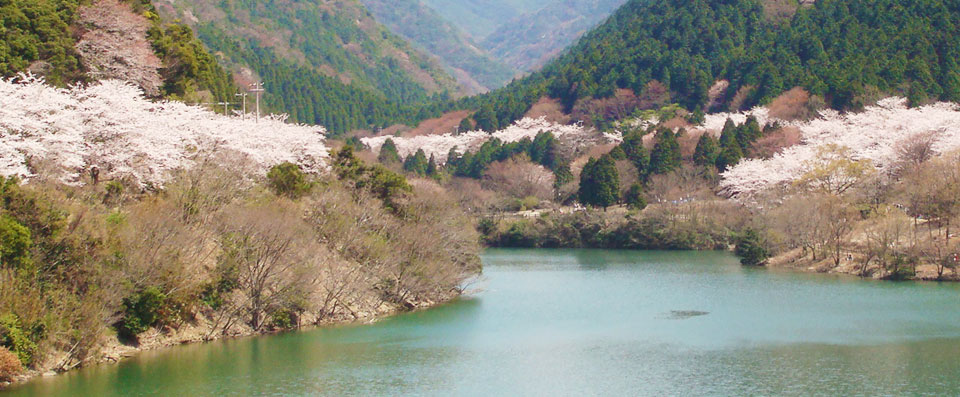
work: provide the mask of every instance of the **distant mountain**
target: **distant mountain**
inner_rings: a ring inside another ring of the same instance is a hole
[[[324,125],[335,134],[357,129],[370,129],[439,115],[431,105],[466,93],[436,59],[421,52],[377,22],[358,0],[306,1],[198,0],[194,1],[154,0],[154,6],[167,18],[178,18],[194,27],[203,43],[229,67],[243,86],[258,80],[266,84],[265,107],[270,111],[288,113],[293,121]]]
[[[477,40],[481,40],[496,31],[506,22],[522,14],[533,12],[558,0],[423,0],[425,4],[434,9],[446,19],[470,34]]]
[[[454,94],[458,89],[455,81],[437,63],[415,50],[404,40],[392,34],[375,20],[358,0],[339,0],[320,2],[293,2],[277,0],[260,1],[240,0],[196,0],[188,2],[169,0],[157,0],[153,3],[162,13],[178,15],[186,23],[194,25],[209,25],[235,39],[249,41],[255,46],[269,49],[285,60],[308,67],[352,85],[370,89],[383,94],[388,98],[406,101],[421,101],[430,94],[447,91]]]
[[[481,42],[481,46],[499,59],[516,68],[526,71],[538,69],[561,53],[566,48],[623,4],[627,0],[562,0],[553,2],[533,12],[517,16],[503,24]]]
[[[516,71],[487,54],[477,46],[467,34],[444,19],[435,11],[418,0],[360,0],[378,21],[425,51],[440,58],[460,84],[468,88],[471,93],[478,93],[501,87],[510,81],[515,75]]]

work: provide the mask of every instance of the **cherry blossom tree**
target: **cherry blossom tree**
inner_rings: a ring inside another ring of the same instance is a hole
[[[32,76],[25,75],[15,79],[0,80],[0,175],[29,178],[35,175],[36,166],[43,164],[46,172],[66,183],[81,184],[89,180],[84,176],[93,171],[102,179],[126,179],[144,186],[161,186],[174,170],[191,167],[199,157],[217,152],[232,152],[258,166],[257,172],[265,175],[269,167],[284,162],[292,162],[313,173],[323,172],[328,151],[324,143],[326,131],[323,127],[287,124],[284,116],[269,116],[258,122],[220,115],[203,108],[174,101],[152,101],[145,99],[141,90],[127,83],[112,80],[66,89],[55,88]]]

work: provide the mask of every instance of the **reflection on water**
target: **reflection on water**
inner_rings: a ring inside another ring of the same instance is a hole
[[[955,394],[960,388],[960,289],[954,284],[889,283],[743,268],[727,253],[497,250],[485,254],[486,267],[480,293],[436,309],[390,318],[378,323],[179,347],[145,354],[117,365],[101,366],[29,383],[12,391],[11,395],[398,395],[573,395],[592,394],[637,395],[758,395]]]

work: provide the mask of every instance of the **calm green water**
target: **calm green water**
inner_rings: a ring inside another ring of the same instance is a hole
[[[485,254],[485,279],[476,285],[484,289],[471,297],[437,309],[397,317],[367,326],[354,326],[174,348],[146,354],[124,362],[38,380],[13,390],[9,395],[90,396],[168,395],[173,396],[251,395],[805,395],[960,395],[960,287],[953,284],[890,283],[742,268],[726,253],[492,250]]]

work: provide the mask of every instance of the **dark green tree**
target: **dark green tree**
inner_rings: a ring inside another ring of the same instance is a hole
[[[591,158],[585,166],[581,175],[579,194],[580,203],[588,205],[606,208],[614,204],[619,200],[620,189],[619,184],[619,176],[613,160],[608,156],[603,156],[596,160]]]
[[[747,229],[738,239],[736,244],[735,253],[740,259],[741,264],[748,266],[759,266],[765,263],[769,256],[768,252],[760,235],[755,229]]]
[[[494,111],[491,105],[488,104],[481,107],[473,117],[476,123],[476,127],[488,133],[492,133],[498,130],[499,124],[496,113]]]
[[[435,177],[439,176],[438,171],[438,166],[434,155],[431,153],[427,166],[426,171],[426,175],[430,177]]]
[[[680,167],[681,163],[681,156],[679,144],[674,133],[670,129],[662,128],[658,132],[657,137],[657,141],[650,157],[649,173],[654,174],[665,174]]]
[[[470,131],[473,129],[473,125],[470,121],[469,117],[462,119],[460,123],[459,124],[457,132],[460,133],[465,133]]]
[[[403,166],[403,170],[420,176],[424,176],[427,174],[428,160],[423,149],[419,149],[414,155],[408,156],[404,161]]]
[[[388,165],[394,164],[398,164],[402,161],[394,141],[388,137],[384,142],[380,149],[378,156],[378,161],[383,164]]]
[[[623,150],[627,159],[633,163],[641,177],[648,175],[648,170],[650,162],[650,155],[648,151],[643,145],[643,134],[638,131],[626,133],[620,146]]]
[[[715,165],[719,154],[719,149],[717,140],[708,133],[704,132],[699,139],[694,153],[693,160],[695,164],[703,166],[704,165]]]
[[[643,186],[639,183],[635,183],[631,185],[624,198],[625,203],[627,204],[628,208],[635,210],[642,210],[647,207],[647,203],[644,194]]]

